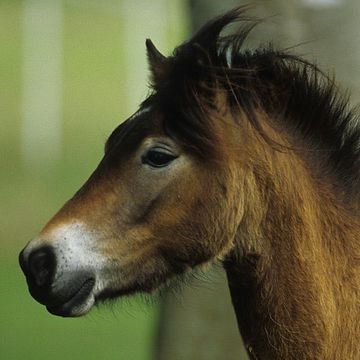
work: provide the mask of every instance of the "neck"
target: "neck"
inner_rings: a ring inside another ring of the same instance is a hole
[[[245,177],[244,192],[250,200],[245,206],[243,218],[239,226],[235,246],[224,264],[227,274],[232,299],[240,330],[251,358],[258,359],[354,359],[360,357],[360,352],[357,342],[360,335],[360,310],[358,303],[360,296],[360,275],[356,267],[360,265],[360,248],[355,245],[359,230],[359,223],[342,204],[338,203],[329,185],[321,184],[313,179],[299,157],[294,152],[283,153],[261,154],[255,167],[249,168]]]

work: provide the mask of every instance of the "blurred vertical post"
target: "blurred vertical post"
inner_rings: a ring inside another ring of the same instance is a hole
[[[215,266],[208,273],[200,276],[204,279],[194,279],[190,284],[186,284],[178,296],[171,292],[165,293],[162,303],[158,333],[158,340],[154,360],[241,360],[247,360],[247,355],[242,343],[232,305],[225,274],[220,266]]]
[[[23,66],[22,107],[21,146],[22,157],[25,165],[32,168],[37,165],[42,165],[59,158],[61,151],[62,89],[62,41],[63,13],[62,0],[25,0],[23,4]]]

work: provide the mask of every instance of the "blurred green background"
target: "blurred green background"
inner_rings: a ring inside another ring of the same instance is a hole
[[[121,300],[111,307],[103,306],[85,318],[67,319],[52,316],[30,297],[17,260],[18,252],[41,228],[45,223],[88,177],[102,156],[104,143],[111,130],[133,112],[146,95],[147,69],[145,58],[145,39],[150,36],[163,52],[167,52],[187,36],[186,1],[136,1],[26,0],[0,0],[0,7],[0,191],[1,246],[0,253],[0,359],[140,359],[151,359],[158,305],[147,306],[140,300]]]

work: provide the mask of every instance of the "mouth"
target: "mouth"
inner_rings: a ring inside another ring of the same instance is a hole
[[[134,285],[129,286],[119,289],[108,289],[108,288],[101,291],[95,298],[95,302],[98,303],[105,302],[105,301],[121,297],[132,295],[142,291],[142,290],[139,286],[134,284]]]
[[[150,279],[139,281],[135,281],[125,286],[121,286],[120,288],[105,288],[100,292],[96,294],[95,299],[95,303],[101,303],[114,299],[122,297],[132,296],[132,295],[141,293],[144,294],[153,294],[161,285],[165,283],[167,276],[162,275],[160,276],[155,276]]]
[[[47,305],[46,307],[48,311],[52,314],[64,317],[72,317],[79,316],[83,315],[89,311],[92,306],[94,302],[94,298],[89,296],[90,295],[95,284],[95,279],[89,278],[83,282],[81,286],[74,292],[64,301],[60,303],[56,304]]]

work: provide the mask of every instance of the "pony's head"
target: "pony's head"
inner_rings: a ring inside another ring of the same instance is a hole
[[[103,159],[88,180],[81,188],[48,223],[38,236],[27,245],[20,255],[21,266],[26,276],[31,294],[52,313],[65,316],[78,316],[88,312],[97,300],[141,291],[150,292],[168,279],[198,265],[222,258],[232,247],[235,233],[243,210],[235,195],[241,186],[235,182],[235,163],[231,157],[231,144],[233,140],[224,130],[226,119],[231,117],[226,102],[220,91],[215,90],[214,75],[210,69],[210,47],[223,27],[239,15],[236,11],[218,19],[187,43],[178,48],[172,57],[163,57],[148,39],[146,43],[153,84],[153,92],[136,113],[115,129],[107,141]],[[221,122],[210,120],[220,118]]]
[[[277,227],[271,216],[277,211],[290,215],[292,211],[283,194],[296,199],[294,187],[286,187],[304,177],[304,160],[326,178],[337,182],[340,195],[354,198],[360,183],[358,139],[360,131],[346,105],[338,96],[331,80],[327,78],[313,65],[299,58],[269,47],[252,51],[241,51],[241,45],[256,22],[242,16],[244,8],[237,8],[208,23],[191,39],[177,48],[172,56],[166,57],[159,53],[149,39],[146,43],[152,82],[152,92],[135,114],[115,129],[107,141],[103,158],[91,177],[49,222],[38,236],[27,245],[20,255],[20,264],[26,276],[31,294],[54,314],[73,316],[85,314],[97,300],[142,291],[151,291],[169,279],[199,265],[230,256],[241,256],[246,251],[258,254],[267,249],[267,236],[260,236],[259,229],[265,224]],[[234,35],[220,36],[222,29],[231,22],[242,20],[240,31]],[[303,148],[303,158],[294,155],[289,162],[289,146],[296,144],[295,154]],[[301,206],[303,200],[298,196],[297,204]],[[274,205],[274,191],[279,202]]]

